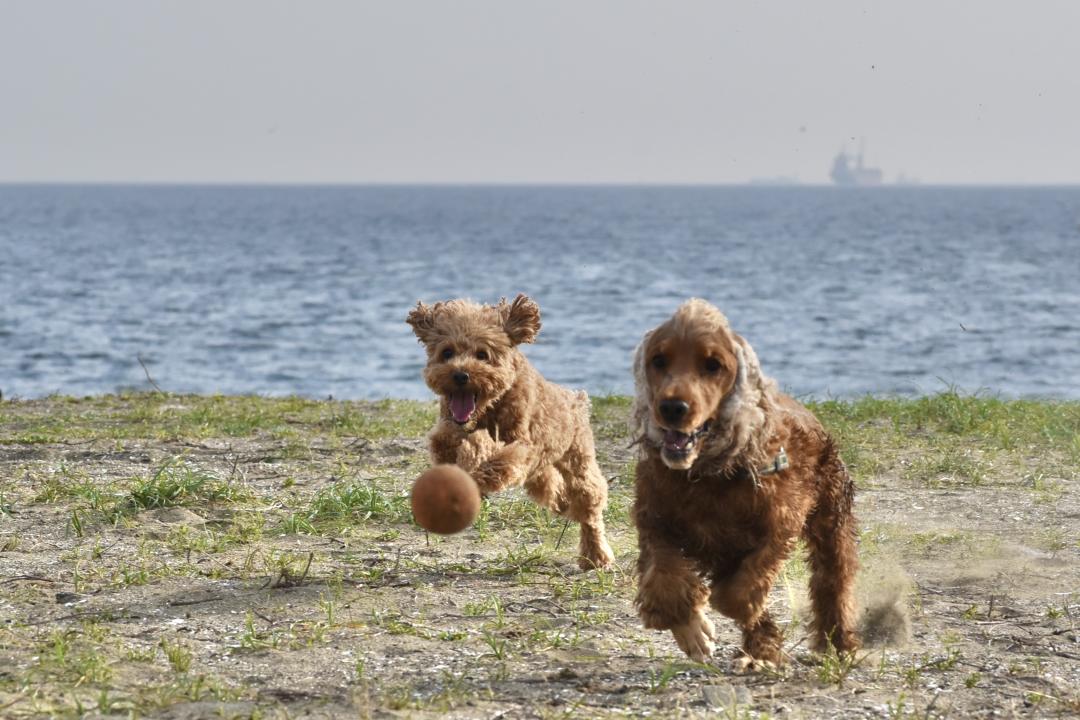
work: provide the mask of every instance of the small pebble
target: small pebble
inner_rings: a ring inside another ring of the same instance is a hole
[[[705,702],[711,709],[721,709],[741,705],[750,705],[752,701],[752,694],[746,686],[737,686],[727,683],[714,685],[706,685],[701,688]]]

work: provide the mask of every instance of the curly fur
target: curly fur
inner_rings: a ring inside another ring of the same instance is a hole
[[[518,295],[512,303],[503,300],[493,307],[459,299],[427,305],[419,302],[406,319],[427,351],[427,364],[422,374],[427,384],[440,398],[440,416],[429,438],[433,463],[456,463],[471,474],[485,495],[522,484],[534,501],[581,524],[579,563],[583,568],[608,567],[614,558],[605,536],[602,514],[607,502],[607,483],[597,464],[589,416],[589,397],[583,392],[574,392],[544,380],[516,346],[533,342],[541,327],[539,307],[525,295]]]
[[[773,580],[801,536],[807,544],[812,575],[810,583],[816,646],[821,649],[831,642],[839,651],[852,651],[859,645],[854,629],[853,583],[857,564],[853,485],[831,439],[811,412],[778,390],[774,381],[763,374],[752,346],[731,330],[722,312],[700,299],[685,302],[667,322],[646,334],[634,355],[635,398],[632,417],[641,450],[637,470],[634,516],[639,535],[639,587],[636,603],[646,628],[670,629],[682,650],[701,661],[712,652],[712,627],[703,614],[706,604],[738,622],[743,632],[743,654],[752,662],[780,663],[782,636],[765,606]],[[762,471],[784,447],[790,467],[774,474]],[[685,416],[671,415],[671,402],[684,404]]]

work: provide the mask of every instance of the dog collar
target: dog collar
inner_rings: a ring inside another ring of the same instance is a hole
[[[782,446],[778,453],[768,465],[758,469],[758,476],[764,476],[778,473],[783,470],[789,468],[789,460],[785,450]]]
[[[789,468],[790,464],[788,456],[785,449],[782,446],[779,451],[770,463],[758,469],[756,473],[751,473],[751,477],[753,481],[755,488],[760,488],[760,477],[778,473]],[[696,483],[702,478],[699,476],[695,476],[691,467],[687,472],[687,480],[691,483]]]

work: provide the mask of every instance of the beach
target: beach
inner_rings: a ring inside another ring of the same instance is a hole
[[[636,537],[630,518],[633,470],[628,397],[595,397],[592,422],[611,496],[606,516],[618,566],[611,572],[580,572],[574,562],[577,528],[537,508],[517,489],[488,499],[475,526],[455,536],[427,535],[410,520],[410,482],[429,465],[425,437],[437,412],[434,402],[395,400],[344,402],[307,399],[182,395],[155,392],[0,402],[0,715],[13,718],[127,715],[165,717],[688,717],[1059,717],[1080,712],[1080,500],[1077,496],[1080,406],[1072,402],[1020,401],[947,393],[919,398],[828,401],[810,405],[838,440],[856,483],[862,567],[857,591],[873,636],[853,659],[812,656],[805,647],[807,566],[799,553],[787,563],[769,602],[784,632],[788,664],[778,672],[736,675],[728,669],[740,637],[731,622],[717,615],[718,649],[711,665],[691,664],[666,633],[643,630],[633,608]]]

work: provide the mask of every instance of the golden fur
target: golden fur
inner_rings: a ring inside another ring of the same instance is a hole
[[[682,305],[669,320],[645,335],[634,356],[636,394],[633,414],[642,452],[637,468],[634,516],[639,535],[639,589],[635,600],[645,627],[671,630],[680,648],[695,660],[703,661],[713,652],[714,628],[704,612],[706,603],[737,622],[743,633],[741,665],[781,662],[781,633],[765,606],[773,581],[800,537],[806,541],[811,569],[810,591],[814,616],[813,639],[819,650],[831,642],[840,652],[853,651],[859,645],[854,629],[853,583],[857,567],[856,526],[852,511],[853,485],[832,441],[813,414],[777,389],[775,382],[763,374],[751,345],[731,330],[723,313],[705,301],[693,298]],[[778,472],[767,472],[783,447],[790,466]]]
[[[538,305],[520,294],[511,304],[504,300],[494,307],[456,299],[428,306],[419,302],[406,319],[425,348],[428,360],[423,375],[426,383],[441,399],[440,416],[429,438],[433,463],[456,463],[472,475],[485,495],[520,484],[538,504],[581,523],[579,563],[583,568],[608,567],[614,558],[606,539],[602,514],[607,502],[607,483],[598,466],[589,419],[590,404],[585,392],[574,392],[544,380],[516,346],[533,341],[541,327]]]

